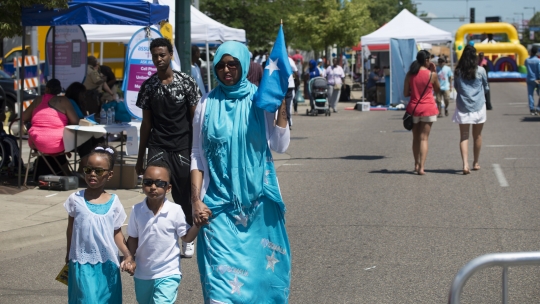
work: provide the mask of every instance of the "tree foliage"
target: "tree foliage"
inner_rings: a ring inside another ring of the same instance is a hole
[[[0,3],[0,24],[0,38],[8,38],[16,36],[22,36],[21,13],[21,7],[27,7],[35,5],[44,5],[48,8],[67,8],[67,0],[1,0]]]
[[[264,0],[201,0],[200,5],[201,11],[210,17],[228,26],[245,30],[249,46],[252,47],[262,48],[267,47],[274,42],[279,26],[281,20],[286,23],[286,18],[291,11],[293,12],[299,10],[301,6],[302,0],[276,0],[272,1]],[[284,23],[284,30],[287,31],[287,27]]]
[[[319,51],[335,44],[339,46],[352,46],[357,44],[362,36],[375,30],[389,21],[405,8],[415,14],[416,9],[410,0],[286,0],[201,0],[200,5],[201,11],[216,20],[228,26],[245,29],[249,48],[269,48],[275,39],[280,19],[284,24],[284,30],[287,44],[295,48]]]
[[[530,38],[530,30],[529,27],[535,27],[540,27],[540,12],[538,12],[529,20],[528,27],[523,30],[521,43],[525,45],[526,46],[529,44],[536,43],[540,42],[540,32],[537,31],[535,32],[532,41]]]
[[[371,19],[373,20],[377,28],[382,26],[391,20],[404,9],[409,10],[412,14],[416,15],[417,11],[415,5],[413,5],[411,0],[379,0],[375,1],[370,1],[369,10]]]
[[[361,36],[366,34],[375,29],[374,25],[369,16],[369,12],[368,8],[369,4],[368,0],[357,0],[345,1],[342,5],[333,0],[305,0],[302,12],[289,15],[289,21],[293,32],[295,32],[299,40],[309,45],[311,49],[318,51],[324,49],[328,46],[336,44],[342,46],[352,46],[357,44]]]

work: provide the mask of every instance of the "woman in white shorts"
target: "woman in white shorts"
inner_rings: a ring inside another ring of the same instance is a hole
[[[472,133],[474,144],[474,157],[472,170],[480,170],[479,157],[482,141],[481,133],[486,119],[486,103],[485,94],[489,89],[486,72],[484,68],[477,65],[477,57],[476,50],[472,45],[466,46],[455,70],[455,88],[457,92],[456,107],[453,117],[453,122],[458,123],[460,131],[460,147],[463,164],[463,174],[469,174],[470,170],[468,162],[468,143],[470,128],[472,124]]]

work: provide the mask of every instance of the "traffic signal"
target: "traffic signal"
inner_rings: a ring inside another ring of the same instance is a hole
[[[485,17],[485,21],[486,23],[493,22],[501,22],[501,17],[499,16],[488,16],[490,17]]]
[[[475,23],[475,8],[471,7],[470,10],[470,23]]]

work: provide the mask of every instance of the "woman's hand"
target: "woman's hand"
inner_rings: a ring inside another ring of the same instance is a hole
[[[192,203],[192,213],[194,225],[201,227],[202,225],[206,225],[209,224],[209,219],[212,215],[212,213],[205,203],[204,204],[201,200],[197,200],[193,202]]]

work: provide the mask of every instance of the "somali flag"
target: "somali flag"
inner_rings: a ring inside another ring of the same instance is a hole
[[[256,106],[269,112],[273,113],[277,111],[281,104],[288,90],[288,79],[292,73],[292,69],[289,62],[282,26],[281,25],[274,45],[266,65],[263,71],[263,76],[255,97]]]

